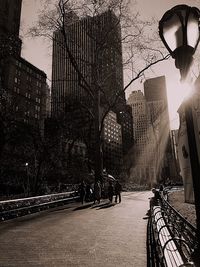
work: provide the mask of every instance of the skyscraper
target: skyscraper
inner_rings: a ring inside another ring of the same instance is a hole
[[[72,18],[69,23],[67,19],[66,22],[67,40],[65,40],[61,30],[54,31],[53,52],[52,75],[52,115],[56,116],[65,109],[65,101],[67,97],[72,97],[83,101],[85,98],[87,103],[90,96],[89,90],[93,93],[97,88],[94,87],[94,83],[101,88],[101,106],[105,107],[114,95],[121,90],[121,95],[119,98],[118,102],[125,103],[125,95],[122,91],[123,87],[122,52],[120,25],[116,22],[117,18],[110,10],[98,16],[92,17],[88,17],[81,19],[74,15],[69,17]],[[72,64],[72,58],[73,56],[76,62]],[[67,53],[67,49],[72,54]],[[90,108],[92,104],[90,101]]]
[[[167,94],[165,76],[160,76],[162,77],[158,77],[146,80],[144,84],[144,93],[149,111],[149,118],[153,128],[153,132],[154,136],[156,150],[155,153],[155,163],[157,175],[157,179],[164,179],[170,176],[170,169],[171,151],[172,153],[171,146],[170,131],[169,114],[168,109]]]
[[[19,37],[20,22],[21,14],[21,10],[22,0],[0,0],[0,47],[1,51],[0,55],[2,55],[1,53],[3,52],[7,54],[11,54],[16,53],[20,56],[21,50],[21,40]]]
[[[117,116],[117,122],[122,125],[123,137],[127,136],[127,129],[130,129],[131,138],[132,128],[124,124],[124,118],[132,116],[126,105],[125,95],[123,91],[123,77],[122,56],[121,33],[121,29],[116,16],[112,11],[108,11],[97,16],[93,17],[78,18],[72,11],[65,21],[66,37],[61,29],[54,32],[53,45],[52,76],[52,116],[58,117],[65,114],[69,99],[74,99],[77,106],[77,101],[95,116],[97,115],[95,111],[97,104],[100,108],[99,114],[100,122],[106,111],[113,111]],[[79,120],[83,121],[88,112],[81,112]],[[93,134],[90,140],[94,145],[96,141]],[[117,94],[119,96],[114,105],[113,102]],[[94,123],[92,127],[94,134]],[[98,102],[94,100],[98,98]],[[120,151],[120,157],[122,156]]]
[[[133,91],[129,96],[128,100],[128,104],[132,107],[133,126],[134,148],[135,156],[134,165],[132,168],[131,177],[135,182],[143,184],[151,184],[151,180],[155,175],[155,169],[152,163],[152,160],[154,156],[154,152],[152,143],[154,139],[152,135],[152,129],[151,124],[149,120],[149,116],[147,104],[144,94],[140,91]]]

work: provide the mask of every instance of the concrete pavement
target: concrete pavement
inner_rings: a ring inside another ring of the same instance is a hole
[[[149,206],[149,198],[152,192],[128,192],[123,194],[122,199],[122,203],[114,205],[108,205],[104,202],[100,204],[91,207],[88,205],[74,204],[51,211],[51,210],[39,214],[0,223],[0,267],[6,267],[10,266],[21,267],[64,267],[68,266],[95,267],[93,266],[102,267],[127,266],[142,267],[146,267],[146,227],[147,221],[143,219]]]

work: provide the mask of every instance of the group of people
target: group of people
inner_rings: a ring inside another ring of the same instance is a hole
[[[86,182],[82,181],[78,189],[80,197],[82,203],[83,205],[84,201],[89,202],[93,200],[95,205],[97,200],[97,202],[99,205],[102,194],[102,187],[100,181],[95,182],[93,190],[90,184],[86,184],[84,183]],[[121,195],[122,187],[118,180],[117,182],[116,180],[114,187],[113,184],[110,180],[109,183],[107,190],[109,202],[110,201],[112,204],[113,200],[113,196],[115,195],[115,202],[116,204],[119,198],[119,204],[121,201]]]

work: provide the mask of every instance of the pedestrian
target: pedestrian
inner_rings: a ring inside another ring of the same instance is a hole
[[[86,186],[85,202],[86,201],[87,202],[91,201],[91,192],[92,194],[91,190],[92,190],[90,185],[89,182]]]
[[[159,200],[161,199],[160,192],[154,188],[152,188],[152,192],[154,195],[150,200],[150,208],[154,206],[159,205]]]
[[[152,193],[154,194],[153,197],[150,198],[150,207],[146,214],[148,217],[144,217],[143,219],[146,219],[150,217],[151,215],[151,210],[153,206],[159,205],[159,200],[161,199],[159,191],[154,188],[152,188]]]
[[[100,181],[96,181],[98,182],[95,182],[94,187],[94,205],[96,201],[97,199],[98,205],[100,203],[101,195],[101,186]]]
[[[159,191],[161,198],[163,195],[164,188],[163,184],[160,184]]]
[[[119,204],[121,201],[121,195],[122,187],[118,180],[117,179],[115,186],[115,196],[116,194],[115,199],[115,203],[117,203],[117,200],[119,196]]]
[[[86,194],[85,189],[85,183],[83,180],[79,186],[79,193],[81,202],[83,205],[85,198],[85,192]]]
[[[113,200],[114,190],[113,186],[111,181],[109,181],[108,192],[108,198],[111,203],[112,203]]]

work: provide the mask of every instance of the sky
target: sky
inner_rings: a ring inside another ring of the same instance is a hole
[[[46,73],[48,78],[51,79],[51,41],[45,41],[41,38],[33,39],[26,36],[27,29],[37,21],[38,16],[41,6],[41,0],[23,0],[22,8],[21,21],[21,34],[23,42],[22,55],[24,58],[42,70]],[[179,119],[178,115],[177,110],[184,96],[188,91],[181,89],[180,82],[179,83],[180,78],[179,71],[175,68],[173,59],[162,62],[153,67],[153,72],[146,72],[146,78],[151,78],[163,75],[167,76],[166,77],[167,91],[169,112],[171,129],[177,129],[179,126]],[[200,0],[154,0],[138,0],[137,3],[132,5],[132,8],[138,10],[141,18],[147,19],[153,17],[156,19],[160,20],[164,13],[169,9],[176,5],[181,4],[186,4],[190,6],[197,6],[200,10]],[[126,91],[126,98],[134,90],[143,90],[143,84],[138,81],[137,81],[132,84],[130,88]]]

